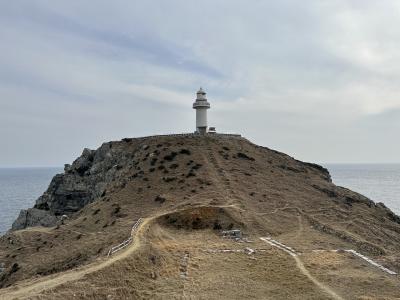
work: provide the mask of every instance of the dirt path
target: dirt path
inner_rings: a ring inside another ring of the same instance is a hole
[[[344,300],[342,297],[337,294],[331,289],[319,281],[313,276],[310,273],[305,267],[302,261],[295,251],[292,249],[286,246],[268,238],[260,238],[260,239],[269,244],[274,246],[283,251],[287,253],[296,261],[296,265],[302,274],[304,275],[310,280],[321,290],[327,294],[331,296],[332,299],[339,300]]]
[[[337,294],[331,289],[319,281],[313,276],[309,273],[309,272],[305,267],[301,259],[297,255],[295,256],[291,256],[295,259],[296,263],[297,266],[302,273],[303,274],[309,278],[316,286],[326,293],[330,295],[332,299],[339,300],[344,300],[342,297]]]
[[[209,138],[204,141],[207,150],[207,154],[204,154],[204,158],[209,162],[212,167],[212,172],[214,173],[221,191],[225,196],[225,198],[229,200],[228,203],[232,203],[232,199],[236,198],[235,197],[235,194],[232,189],[229,177],[218,161],[210,144]]]
[[[37,279],[19,283],[12,287],[0,290],[0,299],[15,299],[13,298],[24,299],[29,298],[46,290],[54,288],[65,283],[78,280],[84,277],[86,275],[98,271],[111,265],[117,261],[121,260],[129,256],[139,248],[140,244],[140,239],[137,238],[129,247],[117,254],[109,258],[103,258],[86,266],[64,272],[60,274],[56,274]],[[145,219],[141,224],[135,234],[138,236],[143,229],[150,220],[151,219]]]

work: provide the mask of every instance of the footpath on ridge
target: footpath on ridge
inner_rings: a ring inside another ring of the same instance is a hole
[[[120,252],[116,255],[100,259],[90,264],[58,274],[43,277],[38,279],[25,281],[18,283],[11,287],[0,290],[0,299],[12,299],[16,298],[20,299],[29,298],[45,290],[51,289],[63,284],[81,279],[86,275],[98,271],[107,267],[118,261],[128,257],[140,247],[140,238],[134,239],[132,235],[133,240],[132,245],[124,251]],[[147,218],[145,219],[141,219],[140,225],[135,230],[131,230],[133,235],[138,236],[139,234],[152,218]]]

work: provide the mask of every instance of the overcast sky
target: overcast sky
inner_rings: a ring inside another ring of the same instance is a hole
[[[195,113],[192,107],[196,90],[201,86],[207,91],[210,104],[209,123],[221,132],[240,133],[254,142],[286,153],[299,159],[314,162],[400,162],[400,1],[396,0],[319,0],[311,1],[269,0],[145,1],[52,1],[12,1],[0,2],[0,166],[60,166],[75,159],[85,147],[96,148],[106,141],[154,134],[194,132]]]

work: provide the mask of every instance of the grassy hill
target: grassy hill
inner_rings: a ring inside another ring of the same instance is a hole
[[[400,271],[400,218],[383,205],[332,183],[328,171],[317,165],[298,161],[282,153],[256,145],[241,137],[215,135],[203,136],[188,135],[130,139],[103,144],[98,150],[87,150],[71,165],[67,165],[64,174],[57,175],[33,209],[22,213],[14,229],[0,238],[0,263],[5,264],[0,276],[0,299],[142,299],[397,299],[400,294],[399,275],[391,275],[346,250],[353,249],[394,272]],[[131,227],[139,217],[143,219],[130,245],[108,258],[108,250],[131,236]],[[240,229],[245,237],[241,240],[222,238],[221,230]],[[266,242],[262,237],[268,237],[282,245]]]

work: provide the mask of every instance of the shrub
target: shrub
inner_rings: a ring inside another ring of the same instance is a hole
[[[157,195],[155,199],[153,200],[156,202],[164,203],[166,200],[166,198],[160,195]]]
[[[169,154],[165,156],[164,155],[164,160],[169,161],[173,161],[178,154],[179,153],[172,151],[174,152],[172,152]]]
[[[192,165],[192,170],[197,170],[201,168],[202,166],[203,165],[198,163],[196,164],[193,166]]]
[[[178,178],[174,177],[163,177],[163,180],[166,182],[171,182],[176,180]]]
[[[191,154],[190,150],[186,149],[181,149],[180,152],[180,154],[191,155]]]
[[[187,178],[191,177],[195,177],[197,175],[191,170],[186,176]]]
[[[113,214],[116,214],[120,212],[121,208],[122,207],[118,206],[114,208]]]
[[[255,161],[255,159],[251,157],[250,157],[244,153],[240,152],[238,152],[237,155],[238,158],[252,161]]]

